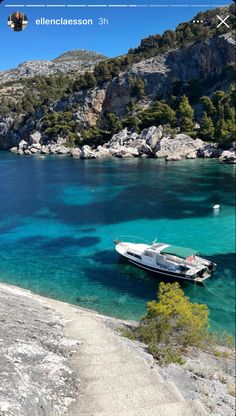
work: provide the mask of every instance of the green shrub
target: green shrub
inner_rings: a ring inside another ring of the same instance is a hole
[[[201,348],[209,348],[215,340],[215,336],[208,332],[209,324],[209,312],[206,305],[191,302],[180,287],[180,285],[176,282],[172,284],[160,282],[160,284],[157,301],[152,301],[147,303],[147,312],[141,321],[139,325],[134,331],[136,338],[147,344],[148,351],[157,359],[162,363],[173,362],[183,363],[182,354],[188,347],[193,346]]]

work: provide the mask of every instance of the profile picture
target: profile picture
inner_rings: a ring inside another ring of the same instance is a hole
[[[12,30],[16,32],[20,32],[24,30],[26,27],[28,23],[28,19],[26,15],[23,13],[18,11],[13,13],[8,17],[8,25]]]

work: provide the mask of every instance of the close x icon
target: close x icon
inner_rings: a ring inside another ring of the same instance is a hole
[[[230,16],[228,14],[226,17],[222,17],[218,15],[217,14],[217,19],[220,21],[217,26],[217,28],[222,27],[220,26],[224,25],[228,28],[230,28],[230,26],[226,22]]]

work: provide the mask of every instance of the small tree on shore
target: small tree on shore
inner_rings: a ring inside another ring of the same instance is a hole
[[[153,354],[155,358],[165,361],[175,361],[180,362],[183,349],[189,346],[205,347],[210,344],[211,336],[208,331],[209,323],[209,312],[206,305],[191,302],[187,296],[185,296],[183,291],[177,282],[172,284],[160,282],[160,284],[157,301],[152,301],[147,303],[147,313],[141,321],[136,333],[139,339],[148,345],[149,352]]]

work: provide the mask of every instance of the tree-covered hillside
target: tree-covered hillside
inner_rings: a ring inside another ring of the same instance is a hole
[[[97,144],[105,142],[113,134],[123,127],[138,131],[152,125],[164,124],[172,131],[178,130],[196,135],[195,123],[201,124],[197,134],[206,139],[229,143],[235,139],[234,117],[235,105],[235,91],[234,82],[236,71],[230,36],[233,36],[235,5],[200,13],[194,18],[205,22],[201,25],[195,25],[190,22],[182,23],[174,30],[167,30],[161,35],[152,35],[142,40],[139,46],[120,57],[108,59],[92,52],[82,51],[72,51],[64,54],[57,58],[58,61],[103,59],[90,71],[67,74],[60,73],[48,76],[38,75],[28,79],[23,78],[19,80],[0,84],[0,120],[3,124],[1,136],[10,137],[14,134],[26,136],[34,130],[40,130],[45,140],[56,141],[59,136],[68,140],[68,145],[81,144],[81,140],[87,143]],[[213,56],[217,52],[217,68],[214,68],[214,59],[209,63],[213,68],[207,69],[206,76],[194,75],[196,66],[206,61],[209,53]],[[189,77],[183,79],[179,76],[167,76],[172,71],[174,75],[181,59],[182,72],[187,73],[189,64],[186,60],[186,53],[189,60],[193,59]],[[228,32],[224,24],[217,28],[217,14],[225,14],[230,14],[228,21],[232,31]],[[229,50],[222,45],[217,49],[217,41],[211,43],[211,39],[223,39]],[[198,52],[206,56],[199,57],[200,63],[193,64]],[[137,66],[143,66],[143,72],[137,71]],[[168,68],[161,70],[168,64]],[[190,46],[195,44],[195,49]],[[114,108],[116,102],[118,107]]]

